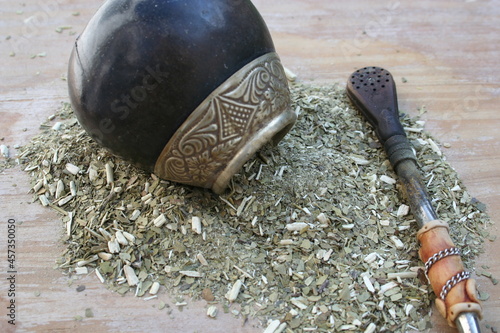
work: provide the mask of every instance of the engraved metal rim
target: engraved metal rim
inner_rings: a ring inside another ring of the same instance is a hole
[[[211,189],[216,193],[221,193],[228,185],[231,178],[251,157],[255,153],[268,142],[271,142],[276,145],[286,133],[291,129],[297,118],[297,114],[290,109],[286,112],[281,114],[276,118],[275,118],[264,128],[253,136],[250,141],[248,141],[242,149],[241,148],[216,180]]]
[[[285,73],[278,56],[274,51],[256,59],[242,68],[209,95],[191,114],[165,146],[155,164],[154,172],[161,178],[189,185],[210,188],[217,193],[221,193],[227,186],[230,179],[257,150],[270,140],[282,138],[293,125],[298,115],[290,109],[291,98]]]

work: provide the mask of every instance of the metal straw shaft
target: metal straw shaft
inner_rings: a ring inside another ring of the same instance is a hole
[[[474,313],[462,313],[456,318],[455,323],[460,333],[480,333],[481,331],[478,316]]]
[[[425,223],[438,219],[437,215],[432,205],[431,199],[426,189],[426,187],[423,183],[421,175],[414,161],[408,159],[398,163],[395,170],[398,176],[403,183],[407,198],[410,204],[410,207],[420,229]]]

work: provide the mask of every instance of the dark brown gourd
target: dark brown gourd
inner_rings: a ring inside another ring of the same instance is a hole
[[[195,109],[210,101],[211,94],[245,66],[261,57],[275,52],[270,34],[262,18],[250,1],[220,0],[186,0],[182,1],[152,0],[122,1],[107,0],[92,18],[75,43],[70,60],[68,77],[70,98],[79,122],[94,139],[113,153],[149,171],[155,171],[160,156],[169,142]],[[246,104],[240,99],[227,114],[242,118],[234,106],[240,102]],[[167,174],[158,176],[180,182],[191,183]],[[204,184],[190,183],[197,186],[212,187],[214,180],[205,180]],[[186,173],[190,172],[187,156],[182,163]],[[212,146],[199,153],[213,154]],[[257,98],[263,98],[264,92],[256,93]],[[284,80],[285,88],[281,93],[289,91]]]

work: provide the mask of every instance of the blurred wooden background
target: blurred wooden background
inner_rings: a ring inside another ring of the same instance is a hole
[[[427,121],[426,129],[442,142],[452,144],[444,152],[467,186],[470,194],[486,204],[491,218],[496,223],[489,232],[500,236],[497,223],[500,219],[500,114],[498,110],[500,91],[500,2],[495,0],[415,1],[374,0],[342,1],[312,0],[253,0],[268,25],[284,65],[296,73],[300,82],[322,84],[344,84],[349,74],[358,68],[370,65],[382,66],[390,70],[397,80],[400,108],[414,116],[424,104],[428,111],[422,118]],[[1,254],[0,331],[13,331],[4,314],[7,304],[6,285],[6,222],[9,217],[23,223],[18,227],[17,326],[19,332],[245,332],[261,332],[254,321],[242,326],[242,321],[223,314],[215,320],[207,319],[203,303],[191,303],[182,313],[174,309],[172,318],[153,308],[152,304],[130,296],[122,297],[110,293],[93,275],[68,283],[69,279],[52,267],[65,246],[59,242],[61,225],[56,214],[31,202],[28,176],[15,167],[0,175]],[[14,146],[26,144],[38,131],[40,123],[57,110],[62,102],[68,101],[66,82],[62,79],[66,74],[67,62],[74,41],[102,1],[42,0],[0,0],[0,60],[0,132],[1,144],[9,145],[11,154],[15,154]],[[484,305],[483,332],[500,331],[500,290],[487,277],[478,276],[479,288],[491,295]],[[500,240],[485,243],[485,253],[478,258],[476,267],[484,266],[495,277],[500,279]],[[452,332],[440,317],[435,315],[433,332]],[[92,308],[95,317],[76,322],[74,316],[85,316],[85,308]],[[76,292],[76,285],[86,285],[85,292]],[[169,297],[162,288],[161,300]],[[61,32],[55,32],[60,27],[69,27]]]

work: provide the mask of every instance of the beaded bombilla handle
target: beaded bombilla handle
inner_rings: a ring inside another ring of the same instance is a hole
[[[450,237],[448,224],[438,219],[418,169],[416,157],[406,136],[404,129],[399,120],[399,113],[397,99],[396,88],[392,75],[385,69],[378,67],[366,67],[353,73],[347,83],[347,94],[352,101],[374,128],[379,139],[384,146],[391,164],[402,182],[413,214],[420,228],[417,237],[421,245],[419,252],[421,260],[425,263],[426,273],[436,297],[436,306],[451,327],[458,327],[461,332],[480,332],[479,320],[482,316],[482,310],[477,297],[475,280],[470,278],[470,273],[465,271],[460,255],[460,249],[455,247]]]

